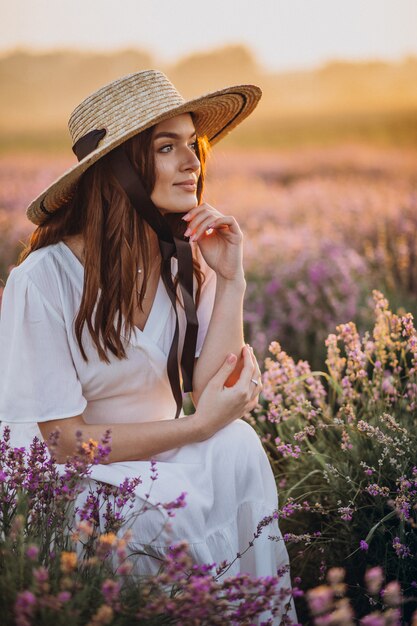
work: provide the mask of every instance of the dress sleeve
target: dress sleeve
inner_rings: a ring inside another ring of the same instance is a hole
[[[0,422],[38,422],[71,417],[82,413],[87,404],[71,355],[66,328],[63,318],[25,273],[19,272],[19,266],[10,273],[3,295],[0,322]]]
[[[202,286],[199,305],[197,310],[197,314],[199,325],[195,356],[198,357],[201,352],[207,332],[214,305],[216,286],[216,273],[206,265],[204,269],[205,279]]]

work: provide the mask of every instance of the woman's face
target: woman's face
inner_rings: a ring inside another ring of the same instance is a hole
[[[159,123],[155,126],[152,137],[152,148],[154,152],[156,182],[150,198],[162,213],[170,213],[187,212],[198,205],[197,194],[197,183],[200,173],[200,163],[196,153],[196,133],[190,113],[185,113]]]

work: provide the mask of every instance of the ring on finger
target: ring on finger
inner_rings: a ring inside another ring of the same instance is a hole
[[[252,384],[253,382],[257,387],[259,384],[258,380],[257,380],[253,378],[251,380]]]

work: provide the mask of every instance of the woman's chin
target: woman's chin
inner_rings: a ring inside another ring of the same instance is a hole
[[[161,212],[162,214],[181,213],[185,213],[198,206],[198,202],[195,198],[194,202],[190,202],[190,201],[182,203],[181,205],[177,205],[166,207],[162,207],[164,208],[157,207]]]

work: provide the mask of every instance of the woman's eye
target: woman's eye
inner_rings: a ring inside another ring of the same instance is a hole
[[[159,150],[159,152],[165,153],[170,152],[173,147],[173,144],[169,144],[162,146]],[[191,150],[192,148],[195,152],[197,149],[197,141],[190,143]]]

